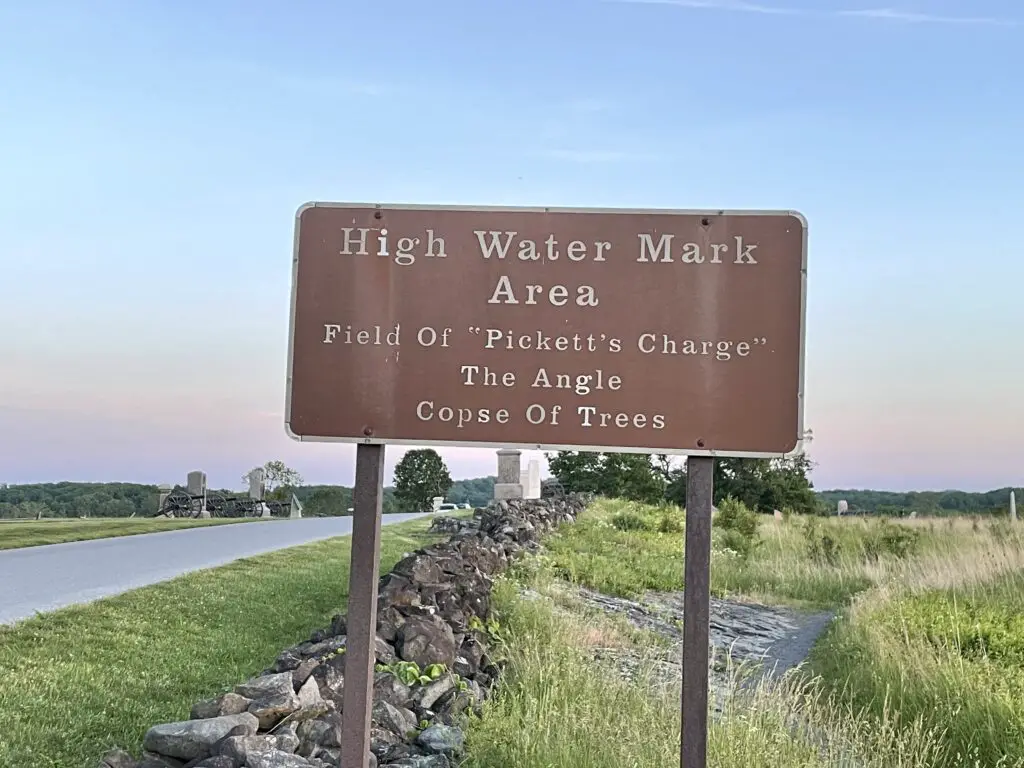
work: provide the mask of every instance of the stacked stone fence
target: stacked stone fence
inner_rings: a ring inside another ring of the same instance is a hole
[[[552,498],[501,500],[467,518],[434,518],[432,531],[452,534],[449,539],[406,555],[379,583],[370,768],[453,768],[463,752],[466,714],[480,711],[501,674],[501,663],[491,657],[487,629],[493,580],[524,550],[536,550],[544,533],[563,522],[573,522],[591,498],[576,494]],[[100,768],[332,768],[339,765],[345,668],[346,618],[339,613],[329,627],[315,631],[308,640],[281,652],[268,669],[223,695],[194,704],[187,720],[152,726],[144,736],[141,759],[119,749],[104,756]]]

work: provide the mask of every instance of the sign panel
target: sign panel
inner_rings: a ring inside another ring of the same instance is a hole
[[[297,440],[671,453],[694,455],[777,456],[799,451],[803,429],[803,372],[807,222],[793,211],[708,211],[412,206],[312,202],[300,208],[296,220],[286,410],[286,431]]]

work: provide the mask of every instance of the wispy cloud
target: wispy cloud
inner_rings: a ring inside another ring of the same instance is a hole
[[[993,17],[949,16],[901,10],[895,8],[831,9],[827,10],[744,2],[740,0],[603,0],[603,2],[623,4],[673,6],[686,9],[785,16],[857,18],[876,21],[913,24],[922,24],[1010,26],[1018,26],[1023,22],[1017,19]]]
[[[909,23],[967,25],[1017,26],[1022,22],[1014,19],[991,17],[979,17],[947,16],[914,12],[888,8],[879,8],[875,9],[841,10],[835,15]]]

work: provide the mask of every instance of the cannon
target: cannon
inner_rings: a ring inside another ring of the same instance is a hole
[[[291,516],[291,501],[262,500],[246,496],[228,496],[218,493],[205,493],[205,508],[211,518],[243,518],[262,517],[266,509],[273,518],[287,518]],[[204,494],[193,494],[184,489],[178,488],[163,495],[155,515],[177,519],[198,518],[202,516]]]

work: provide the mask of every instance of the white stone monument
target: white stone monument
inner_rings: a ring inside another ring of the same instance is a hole
[[[1015,493],[1012,489],[1010,492],[1010,500],[1009,505],[1011,522],[1017,522],[1017,517],[1015,497]]]
[[[297,519],[302,518],[302,514],[303,506],[300,500],[293,493],[291,497],[290,511],[289,515],[290,519]]]
[[[520,483],[523,489],[523,498],[528,499],[537,499],[541,498],[540,462],[535,459],[531,459],[528,463],[527,468],[521,471],[520,476]]]
[[[846,500],[839,500],[837,504],[837,515],[845,515],[848,511],[848,504]]]
[[[503,449],[497,451],[498,463],[498,474],[497,481],[494,487],[494,499],[499,500],[517,498],[523,498],[523,489],[520,462],[522,453],[518,450]]]
[[[252,470],[247,476],[249,485],[249,495],[250,499],[262,500],[264,495],[264,470],[258,467]]]

